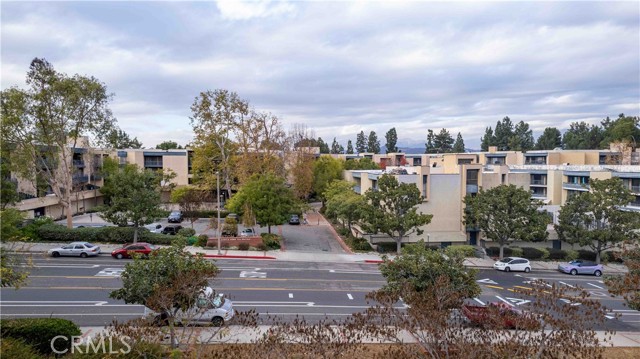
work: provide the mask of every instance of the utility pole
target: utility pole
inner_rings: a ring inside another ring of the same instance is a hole
[[[221,231],[220,226],[220,203],[219,182],[219,171],[216,172],[217,194],[217,227],[216,225],[217,231],[217,241],[218,255],[221,255],[221,237],[220,235]]]

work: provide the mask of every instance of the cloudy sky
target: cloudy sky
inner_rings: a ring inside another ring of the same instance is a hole
[[[304,123],[329,143],[335,137],[344,144],[360,131],[376,131],[383,144],[386,131],[395,126],[401,146],[423,147],[428,129],[447,128],[454,135],[461,132],[468,147],[477,148],[485,127],[508,115],[516,122],[523,120],[529,123],[537,137],[548,125],[566,129],[573,120],[595,123],[607,116],[640,113],[640,6],[638,2],[482,2],[460,3],[377,1],[270,1],[234,2],[230,1],[172,2],[19,2],[1,1],[1,87],[23,86],[29,63],[35,57],[44,57],[63,73],[92,75],[103,81],[115,96],[111,107],[121,127],[149,148],[166,139],[185,144],[191,140],[190,106],[200,91],[223,88],[236,92],[257,110],[273,112],[288,128],[294,123]]]

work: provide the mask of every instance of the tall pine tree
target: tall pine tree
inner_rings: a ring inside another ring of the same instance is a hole
[[[348,140],[346,153],[348,154],[352,154],[354,153],[353,144],[352,146],[352,141],[350,140]]]
[[[495,136],[495,143],[498,148],[498,150],[503,151],[510,150],[509,143],[511,141],[511,137],[514,135],[513,124],[508,116],[501,121],[497,122],[494,134]]]
[[[397,135],[396,130],[395,128],[391,128],[386,134],[385,136],[386,140],[386,153],[394,153],[398,152],[397,143]]]
[[[485,131],[485,135],[481,138],[481,150],[484,151],[488,151],[490,146],[494,146],[495,144],[495,137],[491,126],[487,127],[486,127]]]
[[[365,135],[363,131],[362,131],[357,135],[356,146],[356,150],[358,153],[362,153],[367,151],[367,140]]]
[[[536,145],[536,150],[552,150],[562,146],[562,139],[560,131],[554,127],[546,127],[542,135],[538,139]]]
[[[457,135],[456,141],[455,142],[453,146],[453,152],[456,153],[464,153],[465,151],[465,147],[463,139],[460,132]]]
[[[367,147],[367,152],[378,154],[380,151],[380,143],[375,132],[376,131],[371,131],[368,138]]]
[[[436,153],[435,147],[434,146],[435,136],[433,132],[434,131],[430,129],[428,130],[427,141],[425,145],[425,153]]]

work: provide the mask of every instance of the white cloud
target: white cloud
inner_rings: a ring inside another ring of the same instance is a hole
[[[295,11],[294,4],[284,1],[258,0],[249,1],[227,0],[217,0],[216,4],[223,18],[234,20],[247,20],[255,18],[261,18],[286,14]]]

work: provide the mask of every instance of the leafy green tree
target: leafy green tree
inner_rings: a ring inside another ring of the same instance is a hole
[[[324,203],[326,199],[324,196],[324,192],[331,181],[341,179],[342,177],[343,165],[344,167],[343,161],[327,156],[322,156],[314,163],[313,172],[313,190],[320,198]]]
[[[553,127],[546,127],[542,135],[538,139],[536,145],[536,150],[552,150],[558,148],[562,146],[562,136],[560,132],[557,128]]]
[[[73,178],[76,169],[73,163],[73,155],[76,147],[81,147],[84,143],[85,136],[92,138],[97,145],[105,145],[108,135],[114,127],[115,121],[108,106],[111,99],[104,84],[94,78],[77,75],[70,77],[65,74],[57,72],[50,63],[43,59],[36,58],[31,63],[26,82],[28,90],[11,87],[0,94],[1,109],[2,139],[12,146],[11,153],[11,168],[22,178],[36,182],[40,179],[52,190],[59,202],[65,209],[68,227],[72,228],[72,192],[76,187]]]
[[[323,196],[327,199],[325,211],[325,214],[331,218],[335,218],[342,221],[343,228],[347,226],[351,234],[352,224],[359,220],[362,215],[362,209],[364,208],[365,204],[364,198],[353,191],[354,184],[341,180],[335,180],[330,183]]]
[[[8,252],[13,251],[13,243],[7,242],[16,242],[24,240],[23,235],[18,226],[24,221],[24,214],[18,210],[13,208],[0,209],[0,237],[3,243],[0,247],[0,278],[2,287],[19,287],[26,282],[29,273],[25,269],[30,264],[29,260],[25,261],[25,256],[21,255],[13,255]]]
[[[640,141],[640,118],[636,117],[626,116],[624,114],[620,114],[617,120],[612,120],[608,117],[601,122],[604,129],[603,138],[600,145],[600,148],[608,148],[610,143],[615,142],[620,142],[622,141],[630,143],[634,143],[634,146],[637,146],[637,142]]]
[[[528,124],[522,121],[520,121],[515,127],[513,134],[509,142],[509,149],[513,151],[526,151],[530,150],[534,148],[534,140],[532,132],[529,128]]]
[[[119,149],[138,149],[142,148],[142,143],[135,136],[133,139],[125,132],[119,128],[115,128],[109,132],[107,139],[107,143],[110,148]]]
[[[137,304],[146,306],[166,319],[170,329],[171,343],[175,343],[175,322],[176,316],[180,310],[185,311],[193,307],[202,290],[207,287],[209,281],[217,276],[219,270],[212,261],[207,260],[200,254],[193,255],[184,251],[183,245],[175,245],[171,247],[158,249],[147,259],[135,258],[133,262],[127,264],[124,271],[121,275],[122,288],[111,292],[109,297],[120,300],[128,304]]]
[[[17,183],[11,180],[10,159],[10,152],[6,143],[4,140],[4,130],[1,135],[0,144],[0,210],[4,210],[7,206],[16,204],[20,199],[17,190]]]
[[[436,153],[448,153],[452,152],[453,148],[454,140],[449,132],[444,128],[434,137],[433,144]]]
[[[508,116],[504,117],[502,121],[497,121],[494,134],[495,138],[495,144],[499,150],[505,151],[506,150],[510,150],[509,143],[511,139],[514,134],[513,123]]]
[[[636,230],[640,227],[640,212],[626,211],[620,209],[633,201],[634,197],[618,177],[605,180],[594,179],[590,181],[590,191],[570,197],[559,211],[558,225],[554,225],[560,239],[572,244],[579,244],[590,248],[596,252],[596,260],[599,264],[602,251],[612,248],[626,240],[636,240],[639,235]]]
[[[333,154],[340,154],[344,152],[344,150],[343,146],[338,143],[335,137],[334,137],[331,148],[330,153]]]
[[[353,144],[352,146],[352,141],[350,140],[348,140],[346,152],[346,154],[352,154],[354,153]]]
[[[415,185],[404,183],[399,183],[395,176],[384,174],[378,179],[378,187],[367,190],[365,194],[367,205],[364,209],[365,213],[363,217],[362,224],[366,231],[370,233],[385,233],[395,240],[397,247],[397,253],[400,254],[402,241],[404,237],[414,233],[420,235],[424,232],[419,227],[429,224],[433,216],[429,214],[418,213],[416,206],[422,202],[420,192]]]
[[[492,129],[489,125],[489,127],[486,127],[484,136],[481,139],[481,150],[484,151],[488,151],[490,146],[494,146],[496,142],[494,134]]]
[[[380,166],[371,159],[364,157],[366,158],[355,159],[351,159],[344,162],[344,170],[379,170]]]
[[[433,131],[434,130],[429,129],[428,132],[427,137],[427,141],[425,144],[425,153],[436,153],[436,150],[434,142],[435,142],[435,135]]]
[[[231,193],[233,162],[234,156],[237,152],[237,145],[233,142],[232,137],[237,126],[243,119],[249,115],[249,103],[239,97],[237,93],[222,89],[218,89],[213,91],[209,90],[200,93],[191,106],[192,115],[190,119],[194,134],[193,146],[194,150],[192,162],[193,171],[198,175],[199,182],[205,185],[210,189],[216,188],[217,175],[219,171],[221,181],[220,187],[225,189],[227,194]]]
[[[465,151],[465,146],[464,141],[462,137],[460,132],[459,132],[455,141],[452,151],[455,153],[464,153]]]
[[[210,200],[206,194],[202,190],[192,186],[182,186],[174,189],[171,193],[171,202],[179,204],[183,217],[189,220],[192,228],[194,223],[199,217],[199,211],[202,207],[205,201]]]
[[[396,127],[392,128],[387,132],[385,136],[386,142],[386,153],[394,153],[398,152],[397,143],[397,133],[395,128]]]
[[[375,132],[376,131],[371,131],[368,137],[367,146],[367,152],[378,154],[380,151],[380,143]]]
[[[476,281],[477,270],[467,268],[464,264],[464,257],[458,254],[450,253],[446,255],[440,251],[434,251],[427,247],[423,240],[413,244],[408,244],[402,250],[401,254],[392,259],[385,258],[379,269],[387,282],[381,290],[390,293],[395,293],[401,298],[412,298],[407,291],[415,293],[430,292],[435,291],[439,279],[444,276],[456,292],[460,294],[456,303],[452,303],[449,309],[461,307],[463,299],[476,297],[481,293],[481,289]]]
[[[155,148],[158,149],[166,150],[175,149],[182,149],[182,145],[181,147],[177,142],[169,140],[168,141],[164,141],[157,145],[156,146]]]
[[[563,137],[563,147],[565,150],[584,149],[598,149],[602,141],[603,133],[602,128],[596,125],[590,125],[585,122],[574,122],[570,124],[570,128],[565,133]]]
[[[319,148],[320,148],[320,153],[327,154],[331,152],[329,147],[328,144],[323,141],[321,137],[318,137],[317,143]]]
[[[152,223],[160,214],[159,210],[162,175],[149,170],[140,169],[137,165],[131,164],[114,173],[109,173],[101,190],[105,198],[105,203],[102,207],[101,217],[108,221],[121,226],[126,226],[130,223],[135,227],[133,242],[137,243],[139,227]]]
[[[226,204],[227,208],[239,214],[243,214],[248,204],[253,212],[258,223],[262,226],[267,226],[270,234],[272,225],[279,225],[285,222],[296,207],[296,202],[292,191],[286,184],[284,178],[268,173],[262,175],[254,175],[247,182]]]
[[[361,132],[357,134],[356,145],[356,151],[359,153],[363,153],[367,151],[367,148],[366,137],[363,130]]]
[[[546,239],[548,235],[546,229],[549,217],[545,213],[538,210],[541,205],[540,201],[532,201],[530,192],[514,185],[500,185],[488,190],[480,189],[476,196],[468,195],[463,199],[466,206],[464,220],[465,225],[480,228],[486,237],[500,246],[500,257],[502,259],[505,245],[514,240],[526,241]]]

